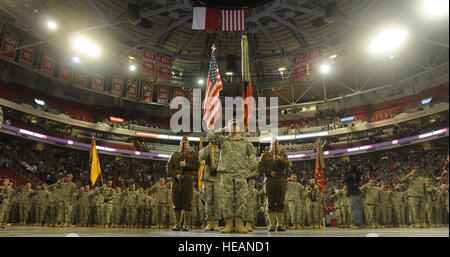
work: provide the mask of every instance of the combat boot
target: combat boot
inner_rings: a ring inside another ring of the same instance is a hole
[[[247,222],[246,225],[246,229],[247,227],[248,232],[252,232],[253,231],[253,227],[251,222]]]
[[[284,213],[282,212],[277,212],[276,214],[278,222],[277,227],[277,231],[282,232],[283,232],[286,230],[283,228],[284,224]]]
[[[269,223],[270,223],[269,227],[268,232],[273,232],[275,231],[276,217],[276,213],[274,212],[269,212]]]
[[[214,221],[214,231],[216,232],[220,232],[219,222],[218,221]]]
[[[233,218],[229,218],[227,219],[226,219],[225,223],[225,227],[220,231],[223,233],[232,233],[233,231]]]
[[[214,222],[212,221],[208,221],[207,225],[204,229],[204,231],[213,231],[214,229]]]
[[[191,213],[193,212],[189,211],[185,211],[184,224],[183,229],[181,230],[185,231],[189,231],[189,228],[191,228]]]
[[[235,220],[235,225],[236,231],[234,232],[241,233],[248,233],[248,231],[246,227],[244,226],[243,219],[240,217],[236,217]]]

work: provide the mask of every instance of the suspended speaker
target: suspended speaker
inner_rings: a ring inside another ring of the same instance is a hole
[[[326,6],[325,11],[324,21],[328,23],[329,24],[334,23],[336,20],[338,8],[337,2],[331,2]]]
[[[128,3],[128,19],[131,24],[135,25],[139,23],[141,21],[139,12],[139,8],[136,4],[132,3]]]

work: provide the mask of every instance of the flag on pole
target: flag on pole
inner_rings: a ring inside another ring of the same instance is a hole
[[[248,131],[248,122],[252,112],[253,106],[253,95],[251,81],[249,82],[244,82],[244,89],[242,98],[243,98],[243,108],[244,116],[243,114],[244,120],[244,131]]]
[[[219,10],[214,8],[202,7],[194,7],[193,10],[193,16],[192,29],[195,30],[217,30],[218,28],[218,22]]]
[[[203,118],[207,123],[208,129],[212,129],[215,123],[218,119],[220,115],[221,111],[221,107],[220,98],[219,92],[223,89],[219,71],[216,60],[215,55],[215,47],[213,44],[210,66],[207,83],[205,96],[205,100]]]
[[[202,185],[202,180],[201,180],[204,169],[204,162],[203,159],[200,163],[200,166],[198,172],[198,190],[201,191]],[[203,148],[203,140],[201,136],[200,139],[200,152]]]
[[[324,162],[324,158],[322,150],[322,146],[320,145],[320,141],[318,141],[317,144],[317,154],[315,171],[317,176],[317,182],[320,187],[322,192],[325,191],[324,169],[325,164]]]
[[[241,66],[243,86],[243,94],[242,98],[243,100],[243,104],[244,132],[248,131],[248,121],[250,117],[253,107],[253,95],[251,82],[251,78],[249,68],[249,64],[248,43],[247,36],[244,34],[241,41],[241,52],[242,56],[241,61]]]
[[[91,169],[91,174],[90,176],[93,187],[99,175],[101,176],[101,171],[99,159],[96,147],[95,139],[92,139],[91,147],[90,151]]]
[[[246,23],[245,10],[221,10],[221,25],[222,31],[245,31],[246,27]]]

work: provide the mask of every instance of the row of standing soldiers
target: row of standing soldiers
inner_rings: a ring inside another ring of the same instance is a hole
[[[0,225],[5,225],[9,222],[19,225],[45,225],[55,227],[67,227],[72,225],[96,227],[141,227],[166,228],[174,224],[174,214],[171,195],[171,183],[165,184],[164,178],[146,190],[136,189],[135,185],[123,189],[119,187],[113,188],[111,180],[105,185],[91,189],[90,185],[78,189],[72,181],[72,175],[71,174],[50,186],[44,184],[34,191],[29,183],[24,186],[14,190],[11,182],[7,179],[3,180],[3,184],[0,188]],[[194,228],[199,227],[204,215],[204,206],[199,192],[194,189],[193,205],[194,213],[192,222]]]

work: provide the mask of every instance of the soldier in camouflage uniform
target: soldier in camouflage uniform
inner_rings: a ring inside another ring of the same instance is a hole
[[[57,184],[53,184],[48,186],[49,192],[49,201],[47,211],[45,215],[45,222],[47,226],[54,227],[56,226],[57,208],[57,201],[58,203],[57,197],[59,195],[55,192],[57,192]]]
[[[315,179],[310,179],[308,184],[305,189],[306,199],[306,208],[308,215],[308,224],[311,229],[319,229],[321,226],[321,221],[323,214],[323,194],[319,185],[316,184]]]
[[[392,197],[393,208],[395,219],[395,225],[402,228],[407,226],[406,219],[406,197],[405,192],[401,191],[401,189],[400,185],[396,185],[393,192]]]
[[[167,186],[168,190],[168,206],[169,222],[169,227],[173,227],[175,224],[175,212],[173,203],[172,198],[172,183],[173,182],[169,181],[166,186]]]
[[[103,207],[102,213],[103,217],[103,222],[102,227],[107,228],[111,225],[111,217],[113,206],[114,190],[112,187],[112,181],[108,181],[106,188],[103,189],[104,202],[102,207]]]
[[[393,197],[392,192],[387,186],[383,186],[382,188],[381,201],[381,206],[380,208],[382,213],[383,227],[387,227],[387,228],[391,227],[393,223],[392,220],[393,207],[392,205]]]
[[[270,147],[270,151],[263,153],[258,166],[259,171],[264,173],[266,180],[266,191],[269,207],[269,219],[270,223],[269,232],[277,231],[286,231],[283,227],[285,225],[284,218],[285,207],[284,204],[286,200],[285,196],[286,192],[286,186],[287,182],[286,180],[287,170],[291,165],[285,152],[279,150],[279,143],[277,140],[273,140]]]
[[[104,197],[103,192],[104,194],[104,189],[106,189],[106,185],[102,185],[100,188],[96,187],[93,193],[94,208],[93,213],[94,211],[94,221],[93,225],[96,227],[101,227],[104,222],[103,208],[104,204]]]
[[[7,217],[7,211],[8,211],[12,196],[14,190],[10,190],[9,186],[9,182],[10,183],[8,179],[4,179],[2,184],[4,185],[0,186],[0,226],[6,226],[7,222],[8,222]]]
[[[121,189],[120,187],[116,187],[113,196],[113,206],[111,219],[112,227],[119,227],[119,224],[121,224],[121,212],[122,208],[121,195]]]
[[[418,228],[422,228],[426,227],[425,218],[426,220],[425,207],[426,185],[424,179],[420,178],[416,170],[415,169],[400,181],[407,186],[407,194],[409,207],[410,217],[410,222],[414,227]]]
[[[69,225],[71,215],[73,207],[75,200],[77,190],[76,185],[72,182],[73,174],[68,174],[64,181],[62,180],[59,181],[57,187],[58,188],[57,192],[59,193],[58,200],[57,217],[57,221],[59,226],[68,227]]]
[[[31,211],[32,197],[33,191],[31,188],[31,183],[27,183],[25,187],[22,187],[16,190],[16,198],[18,207],[19,215],[19,224],[17,225],[26,225],[28,221],[30,212]]]
[[[203,183],[203,196],[205,201],[206,215],[207,225],[204,230],[207,231],[219,231],[218,225],[220,217],[220,183],[219,185],[220,177],[220,173],[217,173],[217,162],[219,159],[219,152],[218,147],[210,143],[209,145],[201,150],[199,155],[200,159],[204,161],[204,170],[201,179]],[[214,152],[214,158],[212,156],[212,152]],[[214,160],[214,164],[212,161]]]
[[[156,227],[154,228],[162,229],[166,227],[166,224],[165,224],[169,209],[168,210],[169,190],[165,184],[164,178],[160,178],[159,182],[155,183],[151,188],[147,189],[148,193],[152,194],[153,198],[152,205],[152,211],[154,223]]]
[[[90,191],[89,193],[90,188],[88,184],[87,186],[83,187],[83,191],[80,192],[78,197],[79,213],[79,224],[84,227],[88,225],[89,218],[90,200]]]
[[[137,227],[136,220],[136,218],[137,208],[136,208],[138,200],[138,194],[135,189],[135,185],[133,183],[130,188],[123,193],[122,194],[122,203],[124,204],[125,212],[125,220],[124,222],[125,226],[123,227]]]
[[[189,224],[191,217],[193,193],[193,175],[198,172],[200,164],[197,154],[189,150],[189,143],[188,139],[185,135],[180,142],[180,151],[172,153],[167,165],[167,174],[171,177],[172,185],[172,199],[174,206],[176,219],[175,224],[172,230],[175,231],[188,231]],[[182,220],[181,211],[185,210],[184,224],[181,228],[181,218]]]
[[[145,199],[145,204],[144,204],[146,212],[145,210],[144,215],[144,226],[145,228],[149,228],[151,224],[151,220],[152,212],[151,204],[152,200],[148,192],[146,191],[144,191]]]
[[[286,197],[288,201],[288,206],[290,214],[292,226],[291,229],[303,229],[302,222],[302,216],[304,211],[301,204],[301,200],[304,196],[303,197],[304,192],[304,188],[297,180],[296,174],[292,175],[290,180],[287,184],[287,190]]]
[[[379,206],[381,199],[381,192],[379,188],[375,186],[375,181],[370,179],[369,183],[366,184],[361,187],[361,191],[363,192],[364,198],[363,196],[364,202],[364,203],[367,207],[367,221],[369,225],[373,228],[379,228],[380,226],[377,220],[377,208],[381,207]]]
[[[47,207],[49,203],[50,194],[48,190],[47,191],[47,186],[48,185],[44,184],[40,187],[40,190],[35,191],[34,198],[33,196],[34,203],[35,221],[35,225],[43,225],[44,217]]]
[[[137,205],[137,227],[143,228],[144,227],[144,223],[146,208],[146,197],[142,188],[139,188],[137,192],[138,192]]]
[[[442,192],[442,200],[443,218],[444,222],[442,223],[447,226],[448,226],[449,222],[449,195],[448,184],[445,184],[445,185]]]
[[[350,224],[352,224],[351,206],[350,203],[350,197],[347,196],[347,188],[345,185],[342,190],[343,193],[341,201],[341,211],[342,215],[343,223],[344,228],[350,228]]]
[[[343,193],[340,189],[339,191],[336,187],[335,192],[329,199],[334,202],[334,214],[338,221],[338,227],[340,228],[344,228],[344,221],[342,207],[343,197]]]
[[[212,145],[217,145],[220,151],[220,156],[217,170],[220,176],[221,193],[222,197],[221,201],[223,214],[225,221],[225,226],[221,232],[226,233],[236,232],[239,233],[247,233],[248,231],[244,226],[243,219],[245,216],[245,198],[247,191],[246,179],[250,177],[249,171],[254,170],[257,165],[254,146],[247,139],[242,137],[238,133],[239,129],[237,120],[231,120],[226,127],[231,134],[226,137],[221,135],[217,132],[208,133],[207,139]],[[235,224],[233,228],[233,217]]]
[[[255,187],[255,180],[253,179],[249,179],[247,183],[248,183],[248,193],[246,199],[247,200],[246,205],[246,212],[245,217],[246,227],[249,232],[252,232],[256,227],[256,215],[258,210],[258,206],[257,205],[258,201],[257,196],[258,198],[258,192]]]
[[[201,228],[203,223],[204,215],[202,205],[203,207],[203,203],[201,199],[202,198],[201,194],[198,190],[197,183],[194,183],[193,188],[194,186],[193,193],[192,207],[191,222],[191,227],[197,229]]]

